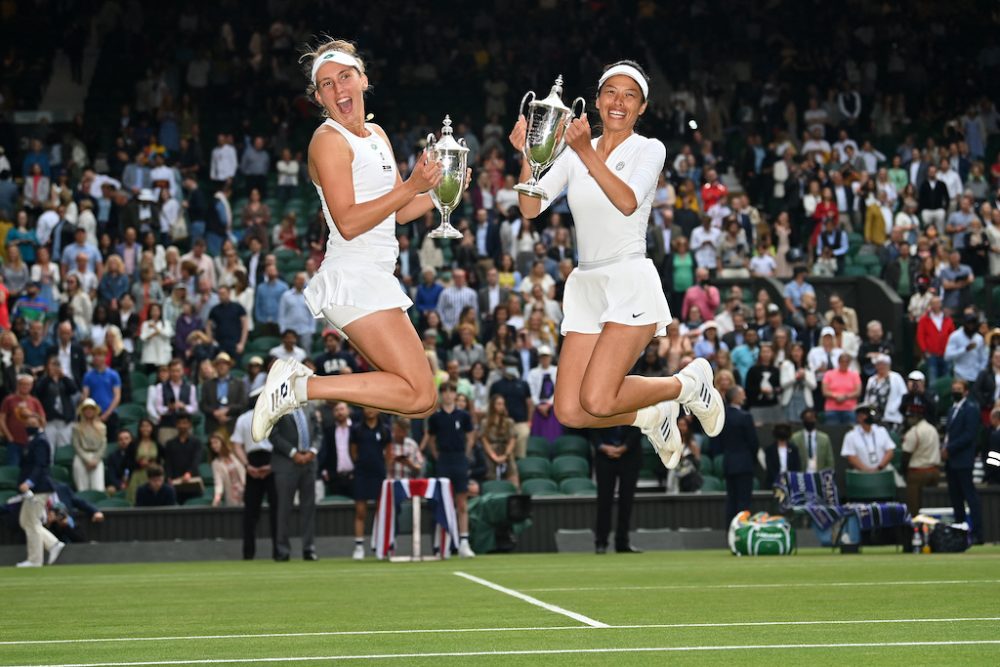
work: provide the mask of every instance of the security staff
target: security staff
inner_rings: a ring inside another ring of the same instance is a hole
[[[231,441],[235,445],[234,453],[246,467],[246,479],[244,495],[243,530],[243,560],[251,560],[255,557],[256,543],[256,526],[260,516],[263,499],[267,498],[272,541],[272,557],[277,558],[277,513],[278,501],[274,477],[271,466],[273,445],[267,438],[256,443],[251,436],[251,425],[254,406],[262,387],[249,396],[249,409],[237,419]]]
[[[597,554],[606,554],[611,524],[611,517],[616,481],[618,486],[618,514],[615,531],[615,550],[619,553],[638,553],[642,551],[630,545],[629,532],[633,502],[642,463],[641,431],[634,427],[619,426],[608,428],[590,430],[589,437],[594,450],[594,457],[597,486],[597,512],[595,534],[595,550]]]

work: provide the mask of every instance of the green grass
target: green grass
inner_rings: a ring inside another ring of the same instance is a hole
[[[872,548],[858,557],[807,549],[792,557],[736,558],[722,552],[678,552],[635,555],[514,555],[418,564],[358,563],[341,559],[277,564],[269,561],[54,567],[37,570],[5,570],[0,578],[5,611],[0,637],[0,665],[143,663],[197,664],[195,660],[237,663],[251,659],[278,658],[262,664],[326,664],[330,660],[294,661],[304,657],[409,655],[390,662],[397,665],[488,665],[675,664],[720,665],[777,664],[830,665],[998,664],[1000,632],[1000,548],[981,546],[966,554],[919,556]],[[458,570],[611,626],[594,627],[455,575]],[[124,638],[115,642],[15,643],[26,641],[80,639]],[[829,644],[889,644],[902,642],[931,642],[935,645],[842,647]],[[506,654],[518,651],[579,651],[592,649],[605,652]],[[491,655],[421,656],[425,654],[499,652]],[[253,634],[324,633],[298,636],[246,637]],[[806,643],[817,647],[765,648]],[[674,647],[684,651],[636,651]],[[944,645],[944,641],[989,643]]]

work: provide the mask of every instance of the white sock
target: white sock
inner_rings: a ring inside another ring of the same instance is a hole
[[[681,383],[681,389],[677,399],[678,402],[686,402],[691,399],[697,389],[694,379],[685,375],[678,373],[673,376]]]
[[[656,428],[659,422],[659,411],[655,405],[639,409],[636,414],[636,418],[631,425],[642,429],[649,429]]]
[[[303,405],[308,402],[307,387],[308,376],[301,376],[295,378],[293,382],[293,388],[296,400]]]

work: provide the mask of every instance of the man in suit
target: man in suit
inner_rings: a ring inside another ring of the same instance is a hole
[[[246,384],[242,379],[231,377],[232,358],[225,352],[220,352],[215,358],[213,363],[218,377],[206,381],[201,387],[200,408],[205,417],[206,434],[211,434],[222,428],[231,433],[237,417],[247,409],[248,401]]]
[[[352,424],[349,407],[345,402],[339,401],[335,403],[327,403],[320,410],[323,433],[323,445],[320,451],[320,478],[328,485],[327,490],[331,495],[354,497],[354,465],[350,453],[350,435]]]
[[[750,509],[753,484],[754,463],[759,449],[759,443],[752,417],[741,408],[746,398],[743,388],[735,385],[726,392],[726,419],[724,429],[711,441],[711,450],[724,455],[724,471],[726,478],[727,499],[726,504],[726,524],[741,511]]]
[[[950,201],[947,185],[938,176],[936,167],[932,164],[927,168],[927,179],[918,187],[918,201],[921,219],[925,226],[933,224],[937,227],[940,235],[944,236],[946,216]]]
[[[803,428],[792,435],[790,442],[798,449],[798,458],[801,464],[801,470],[808,472],[816,472],[827,469],[834,469],[835,465],[833,451],[829,435],[817,429],[817,415],[815,409],[808,408],[802,412],[800,417]]]
[[[273,446],[272,466],[277,494],[277,532],[275,561],[288,561],[290,556],[289,528],[294,500],[298,492],[300,514],[300,525],[302,537],[303,559],[310,561],[318,560],[314,545],[315,522],[315,498],[318,448],[313,440],[312,414],[300,408],[278,420],[269,438]]]
[[[18,563],[17,567],[41,567],[44,551],[49,551],[48,565],[54,564],[65,545],[57,539],[45,526],[47,515],[47,504],[49,497],[55,490],[49,473],[52,457],[50,445],[41,428],[41,417],[31,412],[23,412],[22,416],[25,428],[30,438],[26,452],[21,461],[18,483],[18,490],[23,496],[19,518],[19,524],[26,534],[27,550],[27,560]]]
[[[595,534],[595,549],[598,554],[606,554],[611,524],[612,506],[616,483],[618,488],[618,514],[615,532],[615,550],[619,553],[640,553],[639,549],[630,545],[629,530],[634,497],[642,462],[641,432],[638,428],[620,426],[600,429],[590,429],[589,438],[595,451],[594,462],[597,487],[597,512]]]
[[[942,458],[945,462],[949,494],[953,508],[955,521],[960,523],[966,520],[966,502],[969,507],[969,521],[974,542],[979,544],[983,543],[983,533],[981,504],[973,482],[973,470],[980,424],[980,416],[978,406],[969,394],[969,383],[956,377],[952,383],[952,393],[953,405],[948,414],[945,445],[942,451]]]
[[[231,440],[234,446],[234,454],[246,466],[246,479],[244,495],[243,528],[243,541],[242,552],[244,560],[253,560],[256,552],[256,527],[261,514],[261,506],[266,496],[269,508],[278,508],[278,502],[272,465],[273,457],[273,443],[267,438],[261,441],[254,441],[251,435],[251,425],[254,405],[262,388],[250,394],[247,411],[237,418]],[[268,514],[272,543],[272,556],[277,557],[277,512],[272,510]]]
[[[64,320],[57,326],[57,348],[55,352],[63,371],[64,375],[72,378],[78,388],[82,385],[84,376],[87,370],[86,356],[81,345],[73,341],[73,324],[68,320]]]
[[[765,449],[765,458],[766,472],[764,488],[768,489],[772,488],[783,472],[802,472],[802,467],[798,447],[790,445],[791,429],[788,423],[779,423],[774,425],[772,432],[775,441]]]
[[[499,277],[498,270],[491,266],[486,272],[486,284],[478,290],[478,307],[481,319],[484,324],[492,321],[492,316],[495,308],[501,304],[506,304],[510,294],[510,290],[499,285]]]
[[[400,278],[408,293],[419,284],[421,273],[421,265],[418,250],[412,247],[410,238],[407,233],[398,234],[399,252],[398,260],[400,269]]]

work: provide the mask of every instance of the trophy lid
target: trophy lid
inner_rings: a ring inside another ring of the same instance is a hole
[[[563,80],[561,74],[557,76],[548,96],[544,99],[531,102],[529,106],[533,106],[537,105],[544,106],[564,111],[570,111],[570,108],[563,103],[561,97]]]
[[[434,150],[440,151],[469,152],[468,147],[463,145],[453,138],[452,122],[449,115],[446,115],[442,125],[441,136],[434,144]]]

